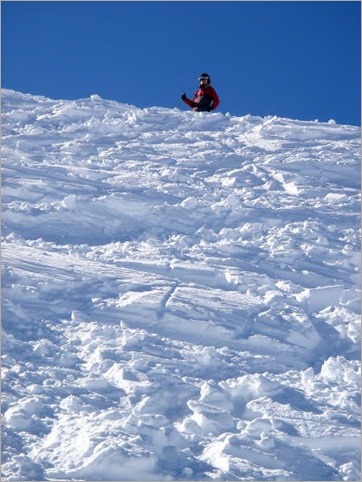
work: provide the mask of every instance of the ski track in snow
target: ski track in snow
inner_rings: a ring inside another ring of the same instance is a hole
[[[55,100],[4,90],[2,96],[2,269],[2,336],[3,480],[360,480],[360,128],[351,126],[277,118],[199,113],[154,107],[142,109],[93,96],[75,101]]]

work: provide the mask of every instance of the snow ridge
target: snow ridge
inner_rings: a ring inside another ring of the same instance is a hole
[[[3,432],[3,480],[360,480],[360,232],[360,128],[351,126],[247,115],[242,117],[158,108],[142,109],[93,96],[88,99],[59,100],[2,90],[2,188]]]

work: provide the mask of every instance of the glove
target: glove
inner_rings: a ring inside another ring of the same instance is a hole
[[[181,98],[182,100],[186,100],[187,97],[185,93],[183,94],[182,94]]]

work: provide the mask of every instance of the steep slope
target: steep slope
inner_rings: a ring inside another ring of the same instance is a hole
[[[3,475],[5,480],[62,479],[102,480],[360,480],[360,327],[359,323],[360,129],[352,126],[247,115],[243,117],[156,108],[142,109],[95,97],[73,101],[53,100],[4,90],[2,97],[3,174],[2,247],[3,271]]]

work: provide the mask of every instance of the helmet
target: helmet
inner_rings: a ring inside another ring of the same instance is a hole
[[[202,73],[199,77],[199,79],[198,79],[200,83],[201,84],[203,80],[205,80],[206,78],[207,82],[206,85],[210,85],[211,81],[211,79],[209,75],[210,74],[204,73]]]

